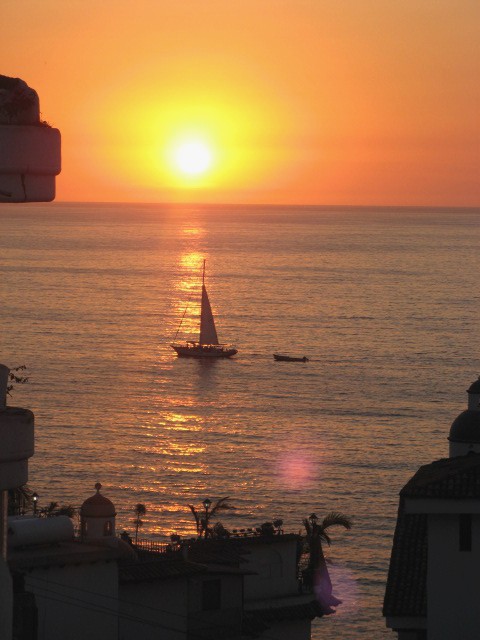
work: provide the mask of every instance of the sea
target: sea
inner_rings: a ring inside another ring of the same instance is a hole
[[[220,513],[219,519],[228,529],[248,529],[280,517],[285,531],[300,532],[304,517],[340,512],[353,517],[353,529],[331,528],[332,545],[326,549],[335,595],[343,601],[334,614],[315,620],[311,637],[320,640],[394,637],[382,618],[382,605],[400,490],[420,465],[447,456],[449,425],[466,406],[466,389],[480,374],[479,310],[480,210],[448,208],[387,208],[60,203],[0,206],[1,359],[8,367],[27,365],[28,384],[16,386],[8,403],[34,410],[36,449],[29,467],[29,486],[39,494],[39,508],[52,501],[79,506],[98,482],[117,508],[117,530],[133,531],[134,506],[142,502],[146,507],[140,537],[166,541],[173,532],[191,538],[196,530],[188,505],[226,497],[237,508]],[[206,361],[176,357],[171,340],[197,337],[203,259],[206,263],[206,283],[221,342],[235,343],[239,353],[232,359]],[[308,362],[274,362],[273,352],[309,358]]]

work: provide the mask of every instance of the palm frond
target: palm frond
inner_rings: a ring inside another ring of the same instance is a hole
[[[190,504],[188,506],[190,509],[194,517],[196,522],[197,532],[201,531],[200,530],[200,519],[198,514],[194,506]]]
[[[331,512],[324,517],[321,526],[324,533],[327,528],[334,526],[342,526],[347,530],[351,529],[353,523],[352,518],[343,514],[339,512]]]
[[[76,510],[74,506],[70,504],[66,505],[63,505],[59,507],[56,511],[55,515],[59,516],[61,515],[65,515],[69,517],[69,518],[73,518],[76,512]]]
[[[145,505],[141,503],[137,503],[134,509],[134,513],[139,517],[146,515],[146,507]]]
[[[303,525],[304,525],[307,536],[311,536],[313,532],[312,533],[312,529],[310,521],[309,522],[308,518],[304,518],[302,521]]]
[[[209,514],[209,518],[213,517],[214,514],[221,510],[226,510],[233,509],[237,508],[235,506],[227,502],[229,499],[229,497],[225,497],[218,500],[210,511]]]
[[[331,546],[331,539],[325,530],[320,530],[318,534],[318,536],[322,542],[325,542],[329,545],[327,546]]]

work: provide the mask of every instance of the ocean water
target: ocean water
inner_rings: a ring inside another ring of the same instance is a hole
[[[324,640],[393,637],[384,625],[381,610],[399,491],[418,466],[448,454],[447,437],[451,422],[466,405],[465,390],[480,372],[478,343],[480,210],[355,209],[54,203],[50,205],[2,205],[0,211],[1,331],[1,361],[10,366],[28,364],[29,383],[16,389],[10,403],[33,409],[36,417],[36,453],[30,464],[30,486],[40,494],[40,506],[52,500],[78,505],[93,492],[97,480],[118,508],[117,527],[132,530],[133,506],[140,501],[148,508],[140,535],[159,540],[173,532],[193,536],[195,528],[187,504],[228,496],[237,509],[220,518],[226,526],[245,529],[279,517],[288,531],[300,531],[303,516],[341,511],[355,518],[352,531],[332,530],[333,543],[328,552],[335,594],[344,601],[335,614],[315,622],[312,637]],[[197,326],[202,260],[207,259],[207,285],[221,341],[236,343],[240,353],[232,360],[205,362],[178,358],[169,346],[185,311],[180,337],[193,336]],[[310,357],[307,364],[273,362],[275,351]]]

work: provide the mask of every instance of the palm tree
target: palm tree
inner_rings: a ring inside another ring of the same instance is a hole
[[[43,507],[39,510],[39,516],[47,518],[54,517],[64,515],[68,516],[69,518],[73,518],[75,514],[76,510],[72,505],[59,505],[59,502],[51,501],[47,506]]]
[[[353,523],[351,518],[339,512],[329,512],[319,524],[318,518],[314,512],[307,518],[303,519],[303,523],[306,533],[306,540],[309,550],[309,561],[308,568],[304,574],[306,585],[314,589],[318,599],[326,612],[331,610],[331,606],[339,605],[341,601],[336,598],[332,595],[332,586],[323,550],[322,543],[326,542],[330,547],[331,539],[327,531],[331,526],[342,526],[347,530],[351,529]]]
[[[76,509],[73,505],[69,504],[67,505],[63,505],[59,506],[55,513],[56,516],[66,515],[70,518],[74,517],[76,513]]]
[[[15,384],[24,384],[28,382],[28,377],[19,372],[26,371],[27,367],[26,365],[21,365],[11,369],[8,375],[7,394],[7,396],[12,396],[12,392],[14,388]]]
[[[134,509],[135,516],[136,516],[133,522],[135,525],[135,544],[137,544],[138,536],[138,531],[139,527],[143,526],[143,522],[140,518],[145,515],[147,511],[145,505],[141,503],[137,503]]]
[[[203,514],[201,509],[196,508],[190,504],[188,505],[195,519],[198,536],[207,538],[212,536],[212,530],[209,526],[209,523],[213,516],[217,514],[219,511],[224,510],[235,509],[235,506],[228,503],[229,497],[218,499],[210,510],[211,502],[208,498],[204,500],[202,504],[204,508],[205,513]]]
[[[33,493],[26,484],[17,488],[8,490],[8,515],[23,515],[31,507],[33,499]]]

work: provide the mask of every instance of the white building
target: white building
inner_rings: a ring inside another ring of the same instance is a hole
[[[188,551],[188,558],[197,562],[203,562],[211,573],[220,563],[225,570],[228,566],[243,574],[242,637],[273,638],[277,640],[309,640],[311,636],[311,622],[314,618],[323,616],[325,612],[313,593],[303,593],[299,592],[298,567],[300,536],[293,534],[275,534],[273,535],[246,535],[217,541],[203,540],[191,545]]]
[[[469,407],[454,420],[449,435],[451,457],[421,467],[400,492],[400,503],[384,603],[384,612],[387,626],[398,632],[399,640],[478,640],[480,636],[480,610],[478,603],[480,584],[480,381],[476,381],[469,387]]]
[[[210,568],[203,564],[185,560],[181,552],[169,557],[163,554],[148,560],[142,558],[134,563],[120,563],[120,576],[119,599],[120,603],[119,640],[138,638],[145,640],[185,640],[192,638],[219,639],[241,637],[243,602],[243,574],[230,567]]]
[[[9,551],[8,563],[13,577],[23,577],[25,593],[33,594],[36,623],[36,635],[24,636],[18,634],[18,629],[22,627],[26,618],[32,615],[30,605],[26,613],[23,603],[23,590],[14,594],[15,609],[14,628],[17,632],[16,637],[42,640],[118,640],[118,567],[117,562],[118,552],[113,549],[79,543],[73,540],[67,541],[33,544]],[[30,519],[39,524],[57,517],[46,519]]]
[[[100,493],[101,485],[96,483],[96,493],[85,501],[80,509],[83,539],[74,538],[73,522],[66,516],[43,518],[21,516],[9,518],[8,549],[8,563],[12,574],[20,585],[14,595],[14,630],[19,638],[31,638],[21,634],[23,621],[34,616],[36,631],[32,638],[39,640],[117,640],[119,632],[118,563],[120,558],[135,559],[136,555],[126,543],[115,537],[115,509],[113,503]],[[22,603],[26,593],[34,595],[33,603],[27,602],[26,610]]]

